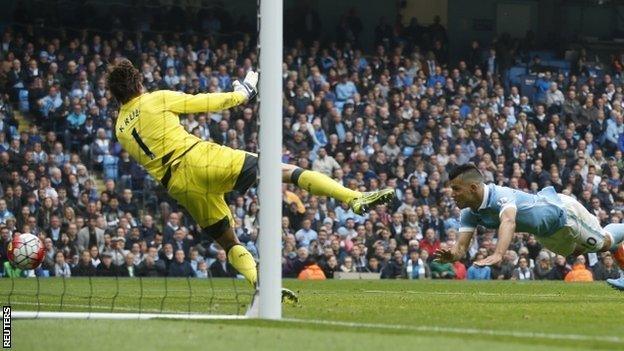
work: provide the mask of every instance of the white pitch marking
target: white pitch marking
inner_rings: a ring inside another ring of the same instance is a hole
[[[188,320],[235,320],[246,319],[246,316],[234,315],[221,315],[199,314],[172,314],[150,313],[116,313],[96,312],[92,313],[86,312],[42,312],[18,311],[12,313],[12,317],[19,319],[93,319],[116,320],[138,320],[161,319]]]
[[[419,326],[403,325],[398,325],[374,323],[363,323],[339,321],[319,320],[311,320],[291,318],[285,318],[280,321],[297,323],[347,327],[350,328],[363,328],[428,332],[435,332],[474,335],[495,336],[525,338],[535,338],[557,340],[597,341],[605,341],[617,343],[624,342],[624,339],[616,336],[602,335],[566,334],[553,333],[533,332],[514,331],[498,330],[454,327],[423,325]]]
[[[412,294],[435,295],[451,295],[474,296],[509,296],[532,297],[559,297],[563,295],[557,294],[540,294],[518,293],[508,293],[510,294],[502,293],[472,292],[430,292],[432,291],[425,292],[408,290],[404,291],[392,291],[370,290],[365,290],[361,292],[368,293],[381,293],[388,294],[386,293],[400,294]],[[586,295],[583,296],[586,297]]]
[[[536,294],[528,293],[505,293],[469,292],[436,292],[426,291],[428,292],[410,290],[402,291],[393,291],[371,290],[356,291],[359,292],[373,294],[383,293],[384,294],[405,294],[428,295],[436,295],[479,296],[490,296],[511,297],[515,296],[522,297],[531,297],[546,298],[570,296],[564,293],[560,294],[552,293],[551,294],[545,293],[534,293]],[[323,295],[321,294],[344,294],[344,292],[336,291],[317,291],[313,294]],[[600,295],[583,295],[582,298],[599,298],[603,300],[608,299],[608,296]],[[622,300],[614,296],[612,300]]]

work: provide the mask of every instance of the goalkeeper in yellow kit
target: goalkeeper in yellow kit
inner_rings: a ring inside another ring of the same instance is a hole
[[[156,179],[160,180],[171,196],[184,206],[202,229],[202,234],[211,236],[226,251],[230,263],[254,286],[257,281],[256,265],[252,256],[238,240],[233,230],[233,218],[230,210],[224,199],[224,194],[234,190],[244,193],[257,180],[257,155],[202,140],[187,132],[180,123],[178,114],[218,111],[245,103],[255,96],[258,74],[250,70],[242,83],[236,80],[233,84],[234,92],[191,95],[167,90],[144,93],[140,73],[129,60],[123,59],[108,74],[108,86],[112,94],[121,104],[115,128],[116,135],[123,148]],[[283,163],[282,170],[283,181],[293,183],[316,195],[329,196],[349,204],[355,213],[360,214],[375,205],[389,202],[394,196],[394,189],[389,189],[368,193],[361,193],[344,187],[324,174]]]

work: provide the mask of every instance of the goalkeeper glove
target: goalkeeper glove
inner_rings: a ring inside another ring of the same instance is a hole
[[[242,83],[237,80],[232,83],[233,89],[236,92],[240,92],[244,93],[247,98],[247,102],[254,98],[257,94],[257,87],[256,87],[258,80],[258,73],[253,71],[249,71],[245,77]]]

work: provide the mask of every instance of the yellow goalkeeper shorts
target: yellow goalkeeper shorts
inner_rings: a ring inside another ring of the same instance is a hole
[[[185,207],[197,223],[203,228],[210,226],[227,218],[231,226],[234,226],[232,214],[224,198],[224,194],[234,190],[244,192],[256,181],[257,169],[257,155],[210,142],[200,142],[174,162],[171,167],[171,176],[166,185],[169,193],[181,206]]]

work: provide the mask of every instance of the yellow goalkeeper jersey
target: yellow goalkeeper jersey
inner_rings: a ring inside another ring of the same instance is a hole
[[[246,96],[239,92],[203,94],[194,95],[171,91],[164,90],[143,94],[133,99],[121,106],[115,128],[116,135],[122,147],[157,180],[161,181],[171,163],[202,140],[187,132],[180,123],[178,115],[182,113],[194,113],[224,110],[241,104],[246,101]]]

